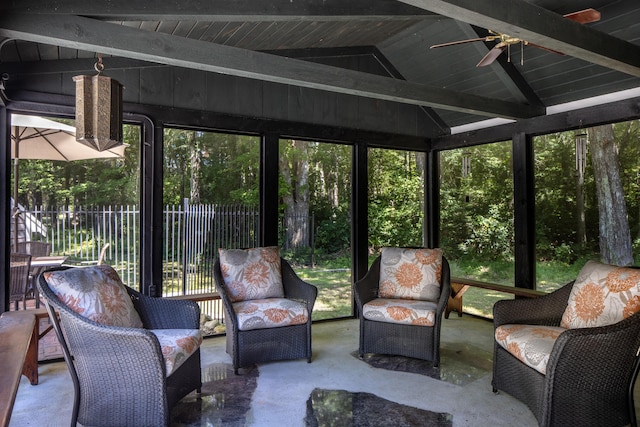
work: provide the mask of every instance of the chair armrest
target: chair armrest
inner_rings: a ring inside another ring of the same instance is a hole
[[[545,384],[543,399],[561,405],[556,402],[574,402],[576,398],[576,390],[589,390],[581,400],[580,405],[595,406],[600,405],[605,396],[613,401],[624,402],[635,381],[634,374],[639,360],[637,355],[640,347],[640,312],[615,324],[601,327],[568,329],[558,337],[549,358],[546,375],[550,379]],[[555,408],[549,405],[542,419],[549,419]]]
[[[494,305],[493,310],[494,328],[504,324],[525,324],[555,326],[559,326],[564,312],[567,306],[569,297],[573,283],[572,282],[542,297],[533,298],[497,301]]]
[[[233,330],[237,330],[238,324],[237,316],[233,308],[222,274],[220,262],[219,257],[215,259],[214,268],[214,279],[216,284],[216,288],[220,296],[224,306],[225,310],[225,322],[230,323]]]
[[[438,315],[444,312],[450,296],[451,292],[450,265],[444,256],[442,259],[441,287],[441,293],[437,305],[437,313]],[[436,316],[439,318],[442,316]]]
[[[288,262],[281,258],[281,272],[285,298],[303,301],[306,303],[308,312],[311,313],[318,293],[317,287],[302,280],[295,272]]]
[[[166,375],[166,369],[160,345],[155,335],[147,329],[105,326],[81,316],[56,300],[45,300],[49,314],[57,312],[58,316],[51,317],[58,337],[65,353],[65,359],[71,371],[91,371],[91,377],[98,387],[109,387],[109,384],[120,383],[124,379],[128,384],[137,385],[140,389],[152,387],[163,387]],[[74,362],[70,366],[71,358]],[[71,352],[71,348],[77,349]]]
[[[363,305],[378,297],[380,270],[380,262],[381,258],[379,255],[374,261],[364,277],[355,283],[353,288],[354,290],[354,295],[356,303],[358,309],[358,313],[362,313],[362,309]]]
[[[145,328],[152,329],[199,329],[200,325],[200,308],[196,302],[188,300],[176,300],[146,296],[128,287],[127,291],[132,299],[135,308],[140,316]]]

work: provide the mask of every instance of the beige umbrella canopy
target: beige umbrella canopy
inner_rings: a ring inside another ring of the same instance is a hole
[[[14,229],[14,243],[17,248],[18,234],[18,216],[19,212],[17,202],[19,178],[19,159],[53,160],[60,161],[72,161],[105,158],[120,158],[124,157],[125,144],[103,151],[98,151],[76,141],[74,127],[58,122],[35,116],[12,114],[11,119],[12,130],[11,135],[11,155],[14,160],[14,216],[15,220]]]

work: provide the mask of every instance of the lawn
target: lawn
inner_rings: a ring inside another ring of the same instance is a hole
[[[352,315],[351,300],[352,296],[350,267],[347,259],[344,265],[336,265],[335,261],[324,264],[320,261],[315,267],[295,265],[294,269],[302,279],[318,287],[318,296],[313,314],[313,319],[317,320],[341,317],[347,317]],[[463,262],[451,261],[450,265],[453,276],[472,278],[477,280],[513,286],[513,264],[504,262]],[[573,264],[568,264],[554,261],[538,262],[537,267],[537,290],[549,292],[575,279],[580,269],[587,260],[579,260]],[[494,291],[476,288],[471,288],[464,295],[464,312],[483,317],[491,318],[494,303],[501,299],[513,299],[512,295]]]

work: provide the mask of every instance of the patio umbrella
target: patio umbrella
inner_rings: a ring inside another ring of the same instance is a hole
[[[35,116],[12,114],[11,119],[12,130],[11,135],[11,154],[14,161],[14,186],[13,190],[14,210],[14,247],[17,247],[18,237],[19,211],[17,202],[19,175],[19,159],[25,159],[71,161],[104,158],[123,158],[126,145],[122,145],[108,150],[98,151],[76,141],[74,127],[58,122]]]

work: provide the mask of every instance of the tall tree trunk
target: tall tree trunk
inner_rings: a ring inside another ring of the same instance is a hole
[[[600,255],[603,262],[610,264],[622,266],[631,265],[633,261],[631,239],[623,188],[621,180],[617,146],[615,142],[615,137],[612,124],[590,128],[588,131],[591,149],[591,155],[594,172],[599,211]]]
[[[199,174],[202,161],[202,154],[198,140],[197,140],[195,131],[187,132],[187,141],[190,152],[190,204],[200,204],[200,197]]]
[[[584,247],[587,241],[586,230],[585,204],[584,199],[584,176],[586,164],[586,134],[584,137],[576,138],[575,145],[576,169],[576,200],[577,230],[576,242],[580,247]]]
[[[280,172],[284,181],[288,186],[290,190],[283,195],[283,201],[285,205],[285,216],[286,238],[285,247],[289,248],[304,247],[308,247],[310,243],[309,232],[309,155],[307,143],[291,139],[288,153],[280,156]]]

